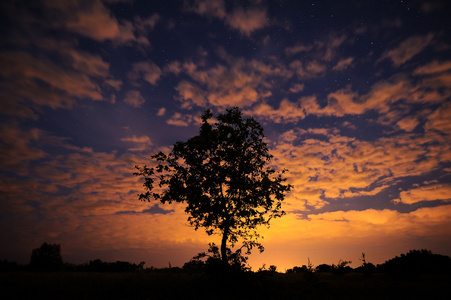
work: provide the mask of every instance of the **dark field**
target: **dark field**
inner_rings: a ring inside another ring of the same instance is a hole
[[[349,273],[340,276],[328,273],[309,274],[255,273],[241,273],[225,275],[215,275],[203,273],[173,272],[166,272],[148,271],[150,272],[118,273],[72,272],[48,273],[12,272],[0,273],[0,299],[7,299],[448,299],[451,292],[451,274],[441,275],[428,274],[411,276],[390,275],[375,273],[370,278],[358,273]]]

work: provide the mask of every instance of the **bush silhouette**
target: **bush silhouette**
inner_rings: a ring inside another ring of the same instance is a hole
[[[61,246],[58,244],[53,244],[43,243],[40,248],[33,249],[32,252],[30,262],[30,269],[36,271],[57,271],[62,270],[63,266],[63,260],[61,254]]]
[[[383,264],[378,266],[378,270],[386,273],[412,275],[415,274],[447,274],[451,268],[451,258],[443,255],[434,254],[429,250],[424,249],[420,250],[411,250],[407,253],[389,260]]]
[[[247,263],[248,257],[242,255],[240,248],[233,252],[227,247],[227,252],[228,264],[224,265],[219,251],[219,247],[214,243],[210,243],[207,252],[202,252],[195,256],[188,262],[184,264],[183,269],[192,272],[196,272],[205,271],[211,273],[219,271],[223,271],[225,266],[229,271],[247,271],[250,269]]]

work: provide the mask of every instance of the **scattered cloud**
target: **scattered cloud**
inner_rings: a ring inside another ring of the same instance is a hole
[[[239,8],[234,9],[232,13],[227,15],[225,19],[226,22],[230,27],[239,31],[244,35],[249,36],[255,31],[263,28],[269,25],[266,9],[259,7],[255,7],[244,9],[241,7],[237,7]]]
[[[251,6],[246,8],[240,7],[235,7],[232,11],[228,12],[226,9],[225,2],[222,0],[215,1],[201,0],[196,0],[191,4],[185,1],[185,7],[187,11],[194,12],[198,14],[210,17],[214,17],[224,21],[230,28],[237,30],[242,34],[248,37],[254,32],[269,25],[266,9],[261,6]]]
[[[127,150],[132,151],[147,151],[152,145],[152,143],[149,137],[147,136],[141,136],[131,135],[133,136],[122,138],[121,137],[121,141],[125,142],[129,142],[135,144],[136,146]]]
[[[413,131],[419,124],[419,121],[416,116],[408,116],[400,120],[396,123],[398,127],[405,131],[409,132]]]
[[[439,73],[451,70],[451,61],[447,61],[441,62],[435,60],[423,66],[417,68],[414,72],[415,75],[427,75]]]
[[[396,203],[413,204],[418,202],[425,201],[433,201],[438,200],[447,201],[447,202],[451,201],[451,184],[434,184],[436,185],[431,185],[415,188],[405,191],[400,192],[400,198],[393,201]]]
[[[181,80],[175,88],[178,93],[177,99],[182,103],[182,108],[193,108],[193,106],[208,107],[231,107],[235,106],[242,107],[248,107],[271,96],[271,90],[276,83],[275,77],[284,81],[292,77],[293,72],[277,61],[265,63],[257,60],[247,60],[241,57],[235,57],[229,54],[223,49],[219,49],[218,54],[225,62],[225,64],[218,64],[212,67],[204,67],[191,61],[176,64],[171,62],[171,67],[190,76],[191,80]]]
[[[451,116],[451,103],[449,102],[445,102],[447,103],[444,103],[428,117],[428,121],[424,127],[428,130],[437,130],[449,136],[451,136],[451,124],[450,120]]]
[[[133,85],[137,86],[141,85],[138,82],[141,78],[147,82],[152,85],[156,85],[162,74],[161,69],[157,65],[152,62],[139,62],[133,64],[131,71],[127,75],[128,79],[132,82]]]
[[[291,62],[289,66],[296,74],[299,79],[307,79],[311,78],[320,77],[325,74],[326,70],[326,65],[323,63],[318,61],[314,61],[304,62],[300,60],[296,60],[292,62]]]
[[[114,16],[107,6],[106,6],[99,0],[92,1],[70,2],[64,2],[46,1],[45,4],[47,7],[56,11],[62,16],[54,26],[62,25],[68,30],[97,41],[103,42],[109,40],[119,44],[134,42],[147,46],[151,45],[145,35],[135,36],[134,29],[134,25],[129,21],[124,20],[120,21]],[[138,26],[142,27],[144,23],[140,22]]]
[[[290,92],[293,93],[298,93],[303,91],[305,87],[305,85],[303,84],[295,83],[297,84],[292,84],[289,89]]]
[[[430,33],[425,36],[413,36],[407,39],[400,43],[397,47],[387,51],[383,53],[379,61],[386,59],[391,60],[394,66],[398,67],[408,61],[421,52],[431,43],[434,37],[434,34]]]
[[[166,111],[166,108],[162,107],[163,108],[158,109],[157,116],[161,116],[160,117],[165,115]]]
[[[300,103],[302,103],[302,100],[296,103],[292,102],[284,98],[280,103],[278,109],[273,109],[270,105],[266,103],[262,103],[255,105],[251,111],[247,113],[252,115],[271,120],[272,122],[279,123],[283,123],[296,122],[306,117],[303,109],[301,108]]]
[[[194,116],[190,115],[183,115],[180,113],[176,112],[165,122],[169,125],[185,127],[190,125],[191,124],[196,122],[196,118]]]
[[[137,108],[141,107],[145,102],[145,100],[144,98],[139,91],[136,90],[132,90],[127,92],[124,98],[124,102],[128,105],[132,107]]]
[[[349,57],[338,61],[336,65],[333,68],[334,71],[341,71],[346,69],[351,66],[354,60],[354,58],[353,57]]]

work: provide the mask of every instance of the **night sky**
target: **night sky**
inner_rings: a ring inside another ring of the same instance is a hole
[[[437,254],[451,255],[451,57],[450,4],[446,1],[142,1],[124,0],[44,1],[1,1],[0,13],[0,258],[28,264],[32,249],[45,242],[61,244],[63,261],[80,264],[97,258],[107,261],[146,262],[146,267],[179,266],[220,238],[189,227],[183,204],[162,205],[139,201],[137,195],[143,191],[141,178],[133,177],[134,166],[149,163],[151,155],[161,150],[167,153],[176,141],[186,140],[198,133],[200,115],[210,107],[215,115],[237,105],[246,116],[252,116],[263,125],[275,168],[289,170],[286,176],[294,188],[286,198],[283,208],[288,214],[261,229],[265,253],[252,253],[250,260],[253,269],[272,264],[281,270],[305,264],[337,263],[339,259],[351,260],[354,267],[360,265],[359,257],[365,251],[367,261],[377,264],[412,249],[428,249]]]

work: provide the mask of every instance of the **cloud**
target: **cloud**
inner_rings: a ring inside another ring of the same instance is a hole
[[[140,107],[145,103],[145,99],[144,98],[139,91],[135,90],[132,90],[127,92],[124,98],[124,101],[126,104],[135,108],[139,108]]]
[[[330,34],[328,35],[316,40],[309,44],[297,44],[293,46],[290,46],[285,49],[285,54],[288,56],[294,56],[300,53],[308,52],[309,56],[313,56],[316,60],[324,62],[329,62],[335,59],[337,55],[339,47],[345,43],[347,39],[347,36],[343,34]]]
[[[147,18],[135,17],[134,24],[137,29],[145,35],[146,35],[155,28],[156,25],[161,21],[162,17],[156,13],[151,15],[151,16]]]
[[[128,214],[132,215],[141,214],[168,214],[174,212],[174,210],[173,209],[169,210],[166,210],[162,208],[157,204],[154,204],[154,205],[147,209],[145,209],[141,211],[122,211],[115,213],[118,214]]]
[[[46,58],[42,57],[36,58],[25,52],[4,52],[0,54],[0,62],[3,66],[0,73],[6,80],[2,83],[9,96],[4,98],[17,97],[21,101],[27,100],[32,102],[37,105],[44,105],[53,108],[70,107],[74,105],[77,100],[72,97],[76,97],[80,99],[87,98],[95,100],[102,100],[103,98],[99,84],[93,79],[89,77],[90,73],[85,73],[58,65]],[[48,87],[43,86],[44,82]]]
[[[14,124],[9,124],[9,125],[0,123],[0,162],[1,170],[12,172],[16,172],[21,175],[28,175],[30,162],[44,158],[48,155],[45,152],[36,147],[35,143],[41,139],[45,133],[41,129],[34,128],[27,130],[20,129],[20,127]]]
[[[207,93],[196,85],[188,81],[180,81],[175,89],[178,93],[177,101],[178,100],[182,102],[182,108],[192,108],[194,105],[202,107],[207,107],[207,98],[206,100]]]
[[[119,44],[134,42],[147,46],[151,45],[145,35],[135,36],[134,32],[135,28],[131,22],[125,21],[120,22],[113,16],[111,11],[99,0],[92,1],[68,2],[62,2],[46,1],[45,4],[50,10],[58,11],[60,15],[59,22],[54,26],[62,25],[68,30],[86,37],[102,42],[109,40]],[[142,21],[139,26],[143,26]]]
[[[408,116],[400,120],[396,123],[397,126],[403,130],[409,132],[413,131],[419,124],[419,121],[416,116]]]
[[[144,151],[149,150],[149,149],[152,145],[152,143],[149,137],[144,135],[139,137],[135,135],[131,135],[133,136],[122,138],[121,137],[121,141],[126,142],[132,143],[136,144],[136,147],[130,148],[129,147],[128,151]]]
[[[306,85],[297,83],[295,84],[290,85],[289,91],[292,93],[298,93],[303,91],[305,87],[305,86]]]
[[[320,106],[318,99],[312,98],[307,98],[303,100],[301,106],[307,115],[311,114],[319,116],[333,116],[342,117],[346,115],[359,115],[369,111],[374,111],[380,114],[380,118],[378,120],[381,124],[388,125],[398,124],[401,129],[409,131],[413,129],[419,121],[414,120],[415,117],[411,116],[407,119],[401,120],[409,111],[408,107],[411,105],[424,104],[423,109],[427,110],[429,105],[445,101],[451,94],[451,89],[448,88],[448,75],[445,73],[437,76],[425,78],[416,85],[407,77],[403,75],[395,75],[387,80],[382,80],[374,84],[366,94],[360,94],[352,89],[350,85],[345,88],[332,92],[327,95],[326,105]],[[451,76],[449,76],[449,83],[451,83]],[[420,112],[419,115],[424,114]]]
[[[213,66],[206,66],[203,64],[196,64],[192,61],[177,64],[179,69],[190,77],[191,81],[185,80],[181,80],[175,89],[178,93],[176,99],[182,102],[182,108],[192,108],[194,105],[204,107],[209,107],[213,106],[222,107],[229,107],[234,106],[243,107],[247,107],[252,105],[271,96],[271,91],[276,85],[281,84],[275,79],[280,79],[282,82],[292,77],[293,72],[275,59],[267,63],[255,60],[247,60],[241,57],[234,57],[221,48],[217,51],[219,56],[226,63]]]
[[[284,50],[286,55],[290,56],[303,52],[308,52],[313,49],[314,45],[312,44],[308,46],[300,44],[296,44],[298,45],[288,47]]]
[[[163,108],[158,109],[157,116],[161,116],[160,117],[165,115],[166,111],[166,108],[162,107]]]
[[[289,170],[287,174],[288,181],[295,186],[287,200],[291,208],[306,211],[323,207],[328,204],[329,199],[340,199],[352,197],[376,195],[381,192],[396,185],[398,181],[406,177],[423,176],[441,168],[441,162],[451,160],[449,143],[445,142],[441,136],[429,134],[424,136],[410,133],[400,134],[395,136],[379,138],[373,141],[365,141],[339,134],[338,130],[334,128],[311,128],[307,129],[296,129],[287,131],[271,144],[271,153],[275,158],[274,165],[279,169],[285,168]]]
[[[139,86],[138,80],[142,78],[147,82],[152,85],[156,85],[162,74],[161,69],[157,65],[152,62],[145,61],[143,62],[134,63],[131,70],[127,75],[128,79],[134,84],[132,85]]]
[[[3,78],[0,91],[5,106],[2,113],[20,117],[37,119],[40,106],[45,106],[53,109],[64,108],[72,108],[81,100],[89,99],[94,100],[109,100],[114,95],[114,91],[120,90],[123,81],[114,78],[110,73],[110,63],[104,60],[101,56],[78,49],[77,41],[72,39],[58,39],[46,37],[42,37],[38,34],[34,36],[28,36],[29,32],[22,32],[17,35],[28,38],[29,44],[20,48],[33,47],[33,51],[20,50],[14,51],[8,51],[0,53],[0,62],[2,66],[0,73]]]
[[[414,204],[423,201],[431,201],[440,200],[444,201],[449,202],[451,201],[451,184],[434,184],[436,185],[431,185],[415,188],[405,191],[400,192],[400,198],[394,200],[395,203]]]
[[[384,52],[381,57],[378,61],[381,61],[385,59],[390,59],[394,66],[398,67],[408,61],[421,52],[431,43],[434,37],[434,34],[430,33],[425,36],[413,36],[407,39],[402,42],[395,48]]]
[[[190,125],[191,124],[196,122],[196,118],[195,118],[191,115],[183,115],[180,113],[176,112],[165,122],[170,125],[177,126],[185,127]]]
[[[335,71],[341,71],[346,69],[351,66],[354,60],[353,56],[348,58],[339,60],[336,65],[332,68]]]
[[[227,11],[223,0],[214,1],[202,0],[196,0],[192,3],[185,2],[185,8],[187,11],[194,12],[198,14],[217,18],[224,21],[230,28],[237,30],[242,34],[249,37],[253,32],[268,26],[269,24],[266,9],[260,6],[252,6],[245,9],[241,7],[236,7],[230,12]]]
[[[442,104],[439,108],[429,115],[427,123],[425,125],[426,130],[430,131],[431,130],[437,130],[449,136],[451,136],[451,124],[450,120],[451,116],[451,103],[449,102],[445,102],[447,103]]]
[[[301,101],[297,103],[291,102],[287,99],[283,99],[280,103],[278,109],[272,109],[274,108],[266,103],[260,103],[254,106],[251,111],[245,113],[258,117],[262,117],[276,123],[283,123],[296,122],[300,120],[305,118],[305,114],[303,110],[300,106]]]
[[[253,7],[245,9],[238,7],[232,11],[232,13],[227,15],[225,19],[226,22],[230,27],[239,31],[244,35],[249,36],[255,31],[263,28],[268,26],[269,24],[266,9]]]
[[[441,62],[434,60],[432,62],[417,68],[415,70],[413,74],[416,75],[428,75],[433,74],[440,73],[451,70],[451,61],[447,61]]]
[[[306,79],[320,77],[324,75],[326,71],[326,65],[323,63],[318,61],[314,61],[304,62],[300,60],[295,60],[290,63],[289,67],[295,72],[299,79]]]
[[[224,19],[226,17],[226,13],[225,4],[223,0],[216,1],[200,0],[196,0],[191,4],[186,1],[185,2],[185,8],[189,11],[191,11],[201,15],[205,15],[212,16],[216,17],[220,19]]]

